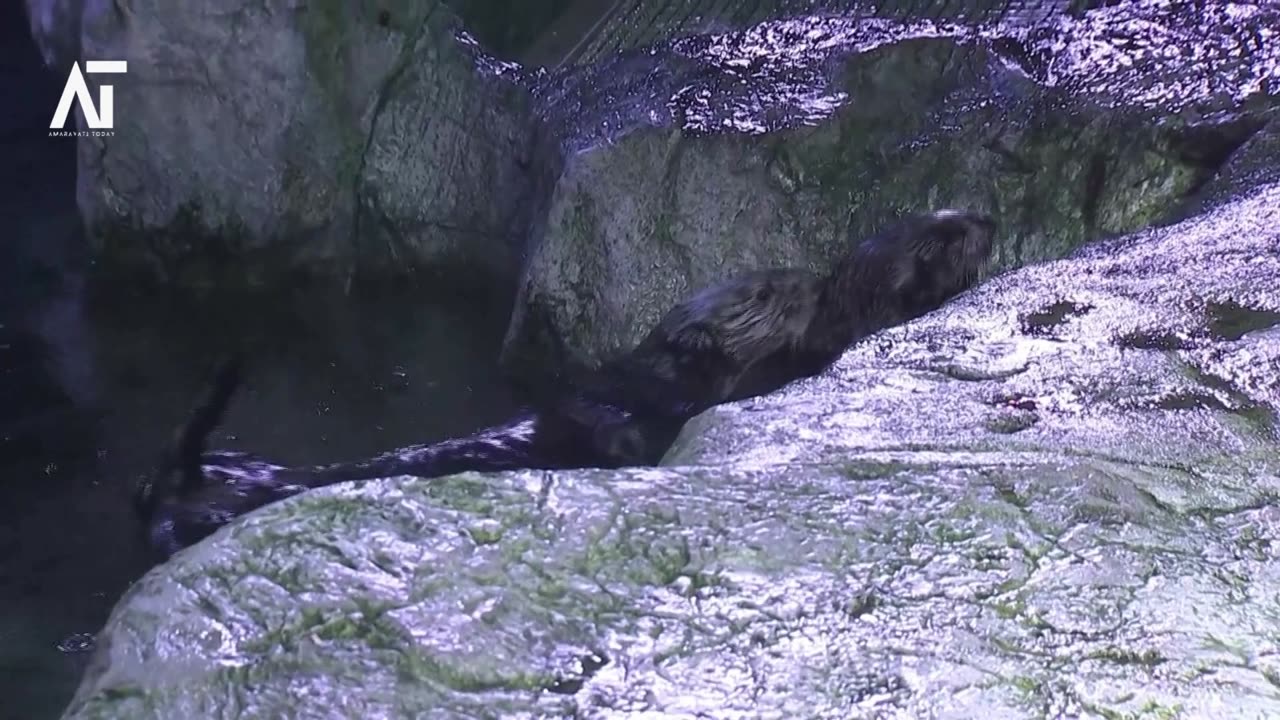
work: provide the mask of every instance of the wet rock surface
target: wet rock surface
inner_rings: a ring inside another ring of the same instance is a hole
[[[1063,0],[1049,0],[1027,3],[996,0],[954,0],[944,3],[919,0],[879,4],[857,0],[766,0],[748,3],[728,3],[717,0],[691,0],[679,3],[668,3],[661,0],[623,0],[612,4],[610,11],[601,19],[601,28],[569,56],[569,61],[584,64],[597,62],[618,51],[647,46],[677,37],[714,32],[741,31],[763,22],[820,15],[909,19],[988,21],[1007,19],[1030,23],[1060,15],[1066,11],[1082,9],[1086,3]]]
[[[996,277],[962,296],[938,314],[881,333],[850,351],[826,375],[794,384],[790,391],[706,412],[686,428],[686,440],[667,457],[673,464],[743,462],[810,462],[835,449],[848,452],[947,448],[956,451],[1072,451],[1124,462],[1175,468],[1224,492],[1231,477],[1245,490],[1275,469],[1277,364],[1276,329],[1280,324],[1280,217],[1273,205],[1280,195],[1274,184],[1185,222],[1087,246],[1064,260],[1034,265]]]
[[[1280,712],[1280,673],[1272,630],[1280,613],[1275,551],[1280,464],[1276,419],[1280,185],[1257,189],[1198,218],[1081,249],[1070,257],[1001,275],[933,314],[854,347],[831,371],[768,397],[715,409],[695,420],[660,469],[388,480],[309,493],[248,516],[144,577],[115,610],[67,718],[205,716],[232,707],[266,717],[293,710],[321,716],[501,713],[509,716],[819,717],[1118,717],[1265,717]]]
[[[258,285],[293,273],[345,275],[366,271],[384,274],[465,266],[474,273],[513,276],[527,215],[531,132],[525,93],[501,78],[477,73],[472,55],[454,39],[459,25],[451,10],[438,3],[340,3],[178,6],[161,3],[134,3],[127,9],[87,1],[78,17],[80,57],[126,59],[129,73],[108,80],[115,88],[115,126],[106,136],[79,137],[79,207],[101,259],[174,285]],[[37,17],[68,12],[64,6],[31,4]],[[89,75],[91,90],[104,79]]]
[[[703,287],[760,267],[826,268],[834,257],[904,214],[940,207],[964,207],[991,212],[1001,223],[994,265],[1001,269],[1062,255],[1088,240],[1140,229],[1171,210],[1213,170],[1174,150],[1169,132],[1148,116],[1066,105],[985,47],[943,39],[905,40],[848,59],[828,95],[840,108],[813,124],[791,115],[776,119],[784,127],[756,126],[747,109],[730,120],[719,101],[711,101],[726,128],[648,128],[570,157],[553,193],[545,233],[527,262],[504,352],[510,366],[561,365],[554,353],[570,347],[576,361],[595,361],[632,347],[668,308]],[[714,126],[717,119],[698,100],[699,91],[691,93],[685,111]]]
[[[258,283],[296,271],[383,274],[425,269],[444,279],[468,272],[480,283],[508,293],[526,254],[589,264],[576,242],[561,242],[564,208],[546,207],[566,156],[609,142],[639,143],[651,169],[670,170],[668,143],[699,165],[700,145],[627,135],[653,127],[705,134],[751,135],[819,125],[843,147],[831,158],[772,152],[782,141],[759,142],[739,163],[751,171],[759,154],[789,195],[818,178],[836,193],[857,186],[877,198],[867,210],[852,213],[857,225],[873,226],[882,214],[906,209],[895,188],[873,191],[885,168],[901,164],[898,150],[928,148],[900,183],[933,183],[933,172],[1035,173],[1068,151],[1071,163],[1014,199],[995,191],[1019,224],[1049,214],[1035,229],[1053,249],[1065,242],[1054,224],[1068,194],[1088,237],[1133,229],[1121,222],[1110,228],[1099,194],[1132,181],[1141,187],[1140,217],[1182,192],[1195,158],[1163,163],[1153,121],[1191,108],[1190,125],[1273,87],[1280,74],[1276,9],[1238,1],[1204,8],[1142,0],[1082,11],[1089,3],[1058,3],[1035,7],[979,1],[876,9],[857,2],[764,2],[741,8],[704,3],[622,2],[585,31],[579,62],[550,70],[520,68],[458,43],[453,9],[438,3],[188,8],[147,3],[124,10],[93,0],[27,0],[33,33],[49,61],[64,68],[73,57],[127,59],[134,65],[116,82],[117,128],[112,136],[80,138],[80,205],[101,257],[183,286],[228,281]],[[572,330],[568,318],[595,299],[588,287],[569,299],[555,277],[545,279],[554,317],[550,329],[530,331],[514,322],[511,351],[537,355],[537,334]],[[490,46],[511,52],[533,41],[509,34],[517,20],[494,15],[502,0],[453,2]],[[1082,99],[1108,108],[1151,111],[1132,136],[1111,117],[1075,117]],[[575,158],[555,192],[561,203],[571,203],[586,171]],[[958,44],[953,54],[885,46],[940,37]],[[849,116],[868,118],[874,92],[887,93],[876,126],[850,126]],[[604,222],[633,233],[664,218],[631,219],[614,212]],[[629,152],[584,163],[625,176]],[[1050,149],[1025,138],[1039,121],[1057,133]],[[696,276],[706,250],[684,267],[659,264],[661,272]],[[629,329],[612,327],[589,341],[588,355]],[[911,200],[948,198],[945,187],[910,191]],[[562,7],[543,7],[530,27],[544,27]],[[792,232],[820,234],[827,228],[808,225],[802,214]],[[724,246],[718,237],[685,239],[701,248]],[[712,262],[732,269],[737,260],[728,249]],[[677,193],[676,178],[664,178],[663,194]],[[533,297],[520,310],[545,313]],[[636,256],[625,239],[617,255]],[[769,257],[798,254],[790,247]]]
[[[1220,167],[1276,114],[1269,90],[1280,78],[1280,52],[1267,43],[1280,19],[1273,7],[1230,3],[1199,14],[1188,5],[1130,2],[1056,17],[955,3],[954,12],[869,15],[855,11],[770,20],[739,31],[689,35],[528,79],[540,117],[559,132],[566,160],[550,198],[546,223],[535,228],[504,350],[504,364],[520,374],[561,366],[566,354],[587,363],[631,346],[663,311],[695,290],[751,268],[784,265],[821,268],[851,239],[861,238],[906,212],[949,204],[992,212],[1003,227],[996,267],[1005,268],[1062,255],[1087,241],[1127,233],[1193,206]]]
[[[209,283],[235,257],[257,273],[298,266],[511,267],[522,249],[531,253],[507,357],[536,358],[560,345],[608,349],[691,286],[744,264],[822,265],[848,234],[901,210],[956,200],[994,211],[1016,241],[1000,249],[1003,267],[1062,255],[1086,240],[1142,227],[1194,191],[1183,223],[1078,250],[1070,259],[1002,275],[938,313],[856,347],[828,374],[767,398],[715,410],[692,423],[661,469],[389,480],[306,494],[249,516],[142,578],[94,641],[68,636],[68,651],[92,650],[92,665],[66,717],[363,716],[394,715],[879,717],[1208,716],[1263,717],[1279,713],[1273,532],[1277,478],[1277,187],[1256,188],[1274,168],[1269,100],[1277,69],[1273,10],[1262,4],[1116,4],[1059,24],[1030,28],[999,12],[990,26],[816,17],[664,43],[556,72],[532,73],[454,43],[445,10],[361,5],[271,12],[247,7],[166,35],[153,26],[176,9],[91,3],[83,38],[106,54],[134,36],[159,61],[139,73],[152,87],[134,97],[144,120],[168,123],[143,150],[89,138],[81,206],[144,220],[97,236],[122,257],[185,284]],[[177,68],[210,27],[237,28],[233,40],[275,50],[272,62],[221,51],[192,77],[147,77],[156,68]],[[250,113],[230,124],[193,99],[249,76],[283,94],[242,98]],[[544,223],[539,182],[558,176],[561,157],[506,152],[547,127],[567,163]],[[163,178],[157,204],[128,204],[128,193],[92,194],[150,173]],[[957,128],[973,125],[1007,144],[985,147]],[[236,188],[196,207],[180,201],[230,183]],[[512,226],[528,232],[534,244],[497,243]],[[588,244],[587,226],[625,238]],[[124,125],[127,88],[118,85],[116,121]],[[635,310],[608,305],[612,292],[632,298]],[[209,252],[191,246],[203,232],[218,238]],[[203,111],[170,118],[177,102]],[[1201,127],[1228,129],[1200,144]],[[244,193],[245,176],[267,190]]]

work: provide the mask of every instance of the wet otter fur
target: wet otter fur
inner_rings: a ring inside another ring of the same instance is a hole
[[[767,394],[793,381],[822,372],[853,343],[880,330],[924,315],[972,285],[991,253],[996,226],[991,216],[971,211],[946,209],[909,217],[857,244],[824,276],[800,269],[764,270],[741,275],[701,291],[668,312],[633,351],[603,364],[599,371],[577,372],[593,397],[607,397],[628,409],[689,418],[717,404]],[[616,394],[619,387],[640,387],[644,392],[622,399]]]
[[[140,479],[134,490],[134,505],[145,532],[145,540],[160,561],[202,539],[240,515],[307,490],[341,482],[408,475],[429,478],[467,471],[496,471],[522,469],[556,469],[657,464],[684,422],[671,418],[642,418],[602,402],[587,401],[572,395],[538,406],[528,406],[508,422],[462,437],[429,444],[407,446],[360,461],[308,466],[289,466],[273,463],[250,453],[204,449],[207,438],[221,422],[241,381],[241,359],[232,357],[221,363],[205,398],[178,431],[153,472]]]
[[[240,361],[231,358],[219,368],[206,399],[179,430],[155,472],[138,483],[134,500],[151,546],[162,559],[200,540],[243,513],[307,490],[340,482],[407,475],[429,478],[461,472],[650,465],[659,462],[687,419],[716,404],[770,392],[794,380],[821,372],[857,339],[931,311],[972,284],[989,255],[995,226],[988,216],[967,211],[943,210],[907,219],[855,246],[825,277],[803,270],[769,270],[749,273],[704,290],[671,310],[634,350],[595,369],[574,372],[571,383],[544,394],[508,422],[459,438],[397,449],[363,461],[296,467],[274,464],[248,453],[204,450],[206,439],[220,422],[241,379]]]

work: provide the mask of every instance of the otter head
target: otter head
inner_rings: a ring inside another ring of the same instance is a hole
[[[967,210],[943,209],[910,218],[895,227],[892,247],[888,248],[892,258],[886,281],[902,307],[912,316],[933,310],[950,298],[971,286],[991,254],[996,224],[988,214]]]

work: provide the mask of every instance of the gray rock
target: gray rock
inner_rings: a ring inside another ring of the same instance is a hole
[[[690,423],[665,462],[677,465],[818,461],[829,455],[905,451],[1070,453],[1179,471],[1187,483],[1211,485],[1214,493],[1254,495],[1277,467],[1277,372],[1280,367],[1280,294],[1274,281],[1280,271],[1280,214],[1270,206],[1280,194],[1276,185],[1191,220],[1090,246],[1061,261],[1036,264],[995,278],[961,296],[942,312],[882,332],[851,350],[824,375],[799,382],[772,396],[712,409]],[[1166,489],[1150,491],[1166,503],[1181,504]],[[1190,494],[1203,504],[1207,487]]]
[[[1280,713],[1273,635],[1280,613],[1277,402],[1280,371],[1280,185],[1268,186],[1173,227],[1141,232],[995,278],[931,315],[879,335],[850,351],[830,372],[765,398],[711,410],[694,423],[660,469],[387,479],[308,493],[247,516],[142,578],[114,610],[66,719],[132,717],[705,717],[1269,717]]]
[[[1129,232],[1169,218],[1260,125],[1275,101],[1264,97],[1280,60],[1280,51],[1258,43],[1280,19],[1274,7],[1230,3],[1203,7],[1135,0],[1066,15],[1062,4],[1036,12],[988,12],[994,4],[956,3],[902,6],[897,19],[873,18],[857,10],[764,22],[741,31],[689,36],[679,13],[643,1],[621,4],[661,25],[676,22],[675,39],[551,75],[537,87],[541,114],[564,131],[567,162],[553,195],[545,229],[536,228],[503,353],[511,371],[536,375],[570,357],[586,364],[629,346],[669,307],[696,289],[766,262],[822,268],[843,244],[878,229],[901,213],[950,203],[988,209],[1004,227],[1005,242],[997,251],[997,269],[1059,256],[1089,240]],[[750,11],[773,12],[766,1]]]
[[[1022,22],[1035,22],[1072,10],[1070,0],[1042,0],[1032,3],[1003,0],[954,0],[943,3],[925,1],[915,2],[875,3],[862,0],[764,0],[749,3],[718,0],[689,0],[679,3],[671,3],[660,0],[621,0],[612,4],[612,9],[600,24],[573,55],[571,60],[581,63],[595,63],[620,50],[646,46],[676,37],[708,32],[723,32],[743,29],[764,21],[798,16],[840,14],[882,18],[903,18],[934,20],[961,20],[973,22],[1015,18]]]
[[[80,137],[78,203],[100,258],[183,285],[258,284],[296,272],[349,275],[362,270],[468,269],[514,277],[529,207],[531,137],[526,92],[499,76],[477,72],[473,50],[454,41],[458,21],[439,2],[346,3],[273,0],[264,4],[85,3],[80,17],[79,52],[83,58],[128,60],[128,75],[115,79],[115,128],[107,137]],[[63,4],[31,5],[33,20],[69,15]]]
[[[946,39],[902,41],[847,59],[836,85],[824,90],[825,98],[848,97],[828,120],[769,133],[704,135],[664,128],[645,129],[570,157],[554,191],[544,236],[531,251],[504,347],[504,364],[517,369],[557,365],[569,347],[577,361],[590,363],[634,345],[663,312],[694,291],[744,271],[773,266],[823,268],[851,241],[870,235],[902,214],[945,206],[970,207],[993,213],[1001,227],[995,263],[997,269],[1062,255],[1090,239],[1138,230],[1172,209],[1203,176],[1203,168],[1170,151],[1163,130],[1153,121],[1125,111],[1066,107],[1002,58],[983,48]]]
[[[1194,216],[1239,196],[1243,192],[1260,185],[1280,181],[1280,113],[1276,109],[1280,104],[1280,97],[1265,98],[1265,105],[1248,113],[1232,113],[1220,124],[1225,129],[1220,137],[1240,136],[1241,130],[1253,125],[1259,126],[1227,160],[1219,171],[1182,206],[1174,219]]]

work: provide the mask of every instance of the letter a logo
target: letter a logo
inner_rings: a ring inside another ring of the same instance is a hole
[[[95,103],[77,61],[72,66],[68,79],[49,128],[61,128],[65,126],[73,99],[79,102],[86,121],[90,129],[113,129],[113,87],[103,83],[99,89],[100,112]],[[92,74],[101,73],[124,74],[127,70],[127,61],[85,61],[85,72]]]

